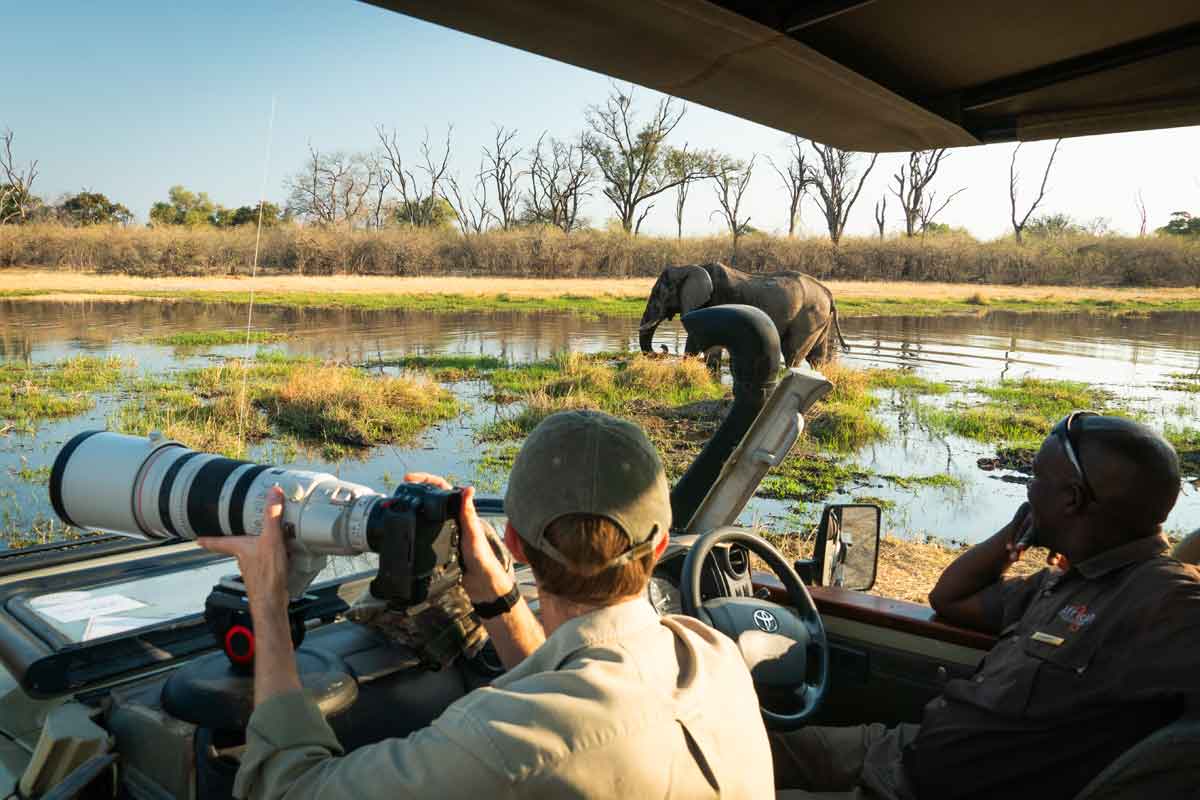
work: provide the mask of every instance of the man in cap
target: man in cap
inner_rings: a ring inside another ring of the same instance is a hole
[[[201,540],[208,548],[238,556],[256,629],[255,704],[234,793],[240,797],[334,798],[463,797],[558,797],[763,798],[774,793],[770,750],[750,675],[734,643],[693,618],[657,615],[645,596],[654,564],[667,545],[671,520],[669,490],[659,457],[639,426],[593,411],[568,411],[549,416],[531,433],[514,462],[504,506],[509,521],[503,538],[517,560],[529,564],[539,592],[540,624],[489,545],[485,524],[475,514],[472,488],[465,491],[462,515],[464,585],[509,672],[457,701],[428,727],[401,740],[387,740],[342,756],[338,741],[314,704],[301,692],[286,623],[286,554],[278,524],[283,497],[270,499],[263,536]],[[416,472],[405,479],[450,487],[442,478]]]
[[[1200,700],[1200,571],[1166,555],[1168,543],[1161,530],[1180,492],[1180,468],[1175,450],[1160,434],[1132,420],[1077,411],[1056,424],[1036,455],[1027,501],[1000,531],[966,551],[947,567],[930,595],[931,604],[943,620],[997,635],[997,641],[970,679],[950,681],[941,696],[927,705],[920,725],[811,728],[772,737],[780,786],[805,789],[782,796],[802,798],[817,790],[822,798],[947,798],[1074,797],[1117,756]],[[1159,771],[1135,786],[1139,797],[1190,797],[1196,786],[1179,772]],[[1048,548],[1052,566],[1030,577],[1005,579],[1004,573],[1030,545]]]

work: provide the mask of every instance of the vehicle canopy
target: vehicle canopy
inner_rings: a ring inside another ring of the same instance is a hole
[[[888,152],[1123,132],[1200,124],[1200,3],[1171,0],[1100,4],[1084,0],[984,2],[977,0],[930,0],[902,3],[867,0],[811,0],[807,2],[728,0],[576,0],[572,2],[463,0],[367,0],[372,4],[625,80],[775,128],[849,150]]]

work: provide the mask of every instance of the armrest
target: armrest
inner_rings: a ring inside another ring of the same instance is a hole
[[[821,615],[842,618],[981,650],[990,650],[996,638],[990,634],[949,624],[939,620],[930,606],[905,601],[881,597],[835,587],[809,586],[809,591]],[[786,590],[778,579],[766,573],[755,573],[752,578],[755,588],[769,591],[771,600],[785,605],[790,603]]]

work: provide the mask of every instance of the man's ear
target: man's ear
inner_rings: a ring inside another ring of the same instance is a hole
[[[506,522],[504,534],[504,543],[516,561],[523,564],[529,564],[523,549],[523,543],[519,535],[510,522]]]

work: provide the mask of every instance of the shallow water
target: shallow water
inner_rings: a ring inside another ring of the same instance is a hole
[[[1158,389],[1170,374],[1200,370],[1200,314],[1162,314],[1144,317],[1114,318],[1079,314],[1025,315],[996,311],[984,317],[846,319],[841,325],[851,348],[843,357],[849,366],[909,367],[922,376],[959,383],[1029,376],[1067,379],[1102,385],[1147,414],[1152,424],[1200,425],[1200,395]],[[589,352],[637,349],[634,321],[560,313],[444,313],[255,307],[252,328],[286,333],[285,341],[268,347],[366,365],[409,353],[495,355],[514,362],[540,360],[562,349]],[[1026,491],[1010,472],[981,472],[975,460],[994,453],[994,448],[957,437],[934,434],[917,424],[906,404],[886,394],[879,413],[894,434],[888,442],[866,448],[849,459],[882,474],[918,476],[947,472],[963,481],[963,488],[903,488],[877,478],[828,500],[872,497],[895,503],[884,509],[885,527],[899,535],[975,541],[1005,522]],[[245,346],[175,348],[146,341],[172,332],[246,328],[247,307],[223,304],[91,301],[75,303],[0,301],[0,358],[44,362],[80,353],[129,357],[143,373],[157,373],[208,363],[215,357],[246,354]],[[478,482],[485,493],[501,493],[504,479],[481,463],[486,449],[474,440],[475,429],[510,410],[485,401],[483,383],[463,382],[452,387],[470,406],[460,418],[430,429],[415,448],[377,447],[364,459],[302,463],[386,490],[411,469],[440,472],[462,482]],[[18,479],[16,470],[49,465],[64,441],[79,430],[103,426],[121,398],[102,396],[93,412],[70,420],[42,423],[36,435],[0,435],[0,517],[18,525],[51,513],[45,486]],[[743,514],[742,523],[758,522],[793,531],[817,509],[798,510],[790,503],[755,499]],[[1200,493],[1189,483],[1166,527],[1182,532],[1200,526]],[[686,337],[677,322],[662,325],[654,341],[681,352]]]

